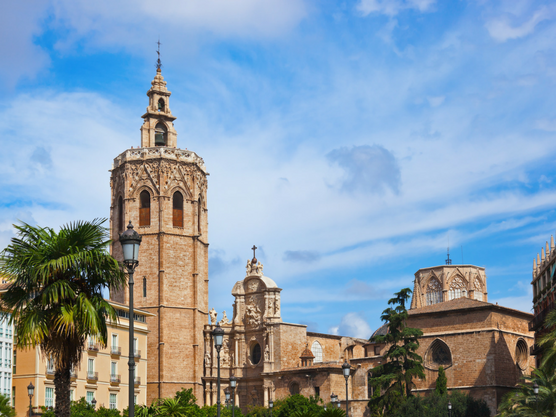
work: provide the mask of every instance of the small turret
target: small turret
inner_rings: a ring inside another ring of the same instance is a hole
[[[313,364],[314,357],[315,357],[311,350],[308,347],[308,343],[307,343],[305,348],[301,354],[300,358],[301,360],[301,366],[305,367],[306,366],[312,366]]]

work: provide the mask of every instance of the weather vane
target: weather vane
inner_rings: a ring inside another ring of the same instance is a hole
[[[158,48],[156,52],[157,52],[158,56],[157,62],[156,66],[157,70],[160,70],[162,66],[160,56],[160,46],[161,44],[159,40],[158,39],[157,45],[158,43]]]

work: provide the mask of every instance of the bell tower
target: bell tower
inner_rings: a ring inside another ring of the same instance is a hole
[[[203,327],[208,321],[208,269],[207,174],[203,159],[194,152],[177,148],[177,135],[173,123],[176,118],[172,115],[169,104],[170,95],[158,64],[156,74],[148,92],[149,102],[141,130],[141,147],[128,149],[115,158],[111,172],[111,208],[110,221],[112,245],[111,252],[117,259],[122,260],[122,251],[118,238],[130,220],[142,237],[138,266],[134,275],[134,303],[136,307],[156,314],[146,319],[149,329],[148,346],[137,346],[144,353],[139,360],[147,360],[147,399],[149,406],[154,399],[172,396],[182,388],[193,388],[193,393],[201,402],[203,398]],[[127,305],[129,296],[126,290],[112,293],[110,299]]]

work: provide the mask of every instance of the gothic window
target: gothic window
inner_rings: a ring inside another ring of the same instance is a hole
[[[167,142],[167,129],[165,125],[163,123],[159,122],[155,127],[155,146],[166,146]]]
[[[522,370],[526,370],[527,368],[528,354],[528,348],[527,344],[523,339],[519,339],[516,345],[515,355],[516,361],[517,366]]]
[[[148,191],[145,190],[140,193],[140,207],[139,226],[150,226],[151,217],[150,208],[150,195]]]
[[[300,388],[299,383],[295,382],[292,382],[289,388],[290,392],[290,396],[291,395],[299,394],[300,392]]]
[[[173,227],[183,227],[183,196],[180,192],[176,191],[173,196]]]
[[[260,361],[261,357],[261,347],[259,343],[256,343],[252,346],[251,351],[250,360],[253,365],[257,365]]]
[[[451,300],[459,298],[466,297],[467,295],[466,287],[465,283],[462,278],[458,276],[453,279],[450,285],[449,295],[449,299]]]
[[[440,283],[437,278],[432,278],[429,282],[427,286],[426,293],[426,305],[430,305],[442,302],[442,288]]]
[[[483,295],[482,286],[478,278],[475,278],[474,283],[474,299],[476,300],[483,301]]]
[[[367,375],[367,381],[368,393],[368,397],[366,398],[370,399],[373,397],[374,393],[374,389],[371,379],[373,375],[372,371],[369,371]]]
[[[451,365],[452,361],[451,354],[450,350],[446,343],[439,339],[437,339],[432,342],[427,351],[425,357],[425,365],[430,368],[437,369],[441,366],[445,367]]]
[[[314,362],[321,362],[323,361],[322,348],[321,344],[317,341],[314,341],[311,347],[311,352],[313,353],[314,357],[313,363]]]
[[[146,277],[143,277],[143,297],[145,298],[147,295],[147,288]]]
[[[121,196],[120,196],[118,200],[117,215],[118,216],[117,221],[117,232],[120,233],[124,231],[124,223],[123,204],[123,200]]]
[[[160,98],[158,101],[158,111],[160,111],[164,112],[165,110],[165,103],[163,98]]]
[[[201,222],[202,216],[201,218],[202,210],[202,204],[200,196],[198,200],[198,205],[197,210],[198,208],[197,219],[198,233],[201,234]]]

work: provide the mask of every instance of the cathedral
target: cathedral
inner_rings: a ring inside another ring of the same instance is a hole
[[[158,398],[169,397],[182,388],[192,388],[199,405],[214,405],[217,400],[217,363],[212,332],[218,323],[225,331],[221,360],[221,399],[232,375],[239,378],[234,400],[245,411],[249,405],[268,406],[269,402],[296,393],[319,396],[327,401],[333,393],[345,405],[346,383],[342,373],[342,364],[347,361],[351,368],[347,389],[352,416],[368,415],[367,403],[373,392],[367,381],[374,366],[382,363],[387,346],[355,338],[309,332],[306,325],[282,322],[281,289],[274,280],[264,275],[262,264],[254,256],[247,263],[245,276],[229,288],[235,300],[230,318],[209,308],[208,270],[207,172],[203,159],[194,152],[179,149],[170,106],[170,95],[159,66],[148,93],[148,104],[141,129],[141,146],[124,151],[114,159],[110,180],[111,194],[110,223],[113,255],[121,261],[122,255],[119,235],[130,220],[143,237],[139,265],[135,272],[134,298],[137,308],[149,313],[145,318],[149,331],[147,345],[147,404]],[[422,329],[424,333],[418,353],[424,358],[427,380],[416,380],[416,392],[426,394],[432,391],[440,365],[446,369],[449,390],[458,390],[486,400],[491,410],[495,410],[501,398],[535,364],[530,352],[534,339],[528,327],[531,314],[488,303],[486,269],[471,265],[443,265],[421,269],[416,272],[408,326]],[[110,293],[114,302],[128,304],[128,295],[123,291]],[[382,334],[388,330],[383,325],[374,334]]]

